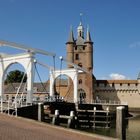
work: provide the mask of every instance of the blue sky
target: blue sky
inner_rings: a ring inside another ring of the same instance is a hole
[[[82,21],[85,28],[89,25],[92,39],[94,43],[94,74],[97,79],[109,79],[118,77],[122,78],[131,79],[136,79],[140,68],[139,56],[140,50],[140,1],[138,0],[0,0],[0,39],[15,42],[36,48],[43,49],[47,51],[56,53],[58,57],[61,55],[66,56],[66,44],[68,37],[71,24],[74,31],[75,38],[76,36],[76,29],[79,24],[80,18],[79,14],[83,12]],[[38,59],[50,65],[54,65],[51,57],[46,57],[37,55]],[[47,76],[49,71],[44,68],[39,67],[40,72],[44,81],[45,79],[44,72]],[[13,53],[17,52],[16,50],[7,48],[1,48],[0,51],[2,52]],[[56,59],[58,69],[60,66],[59,61],[60,60]]]

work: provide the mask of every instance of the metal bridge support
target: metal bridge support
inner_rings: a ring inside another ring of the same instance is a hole
[[[27,103],[32,103],[33,101],[33,86],[34,78],[34,74],[35,70],[34,72],[34,65],[33,67],[34,63],[34,59],[32,56],[29,61],[30,61],[29,64],[30,62],[29,67],[27,70]]]

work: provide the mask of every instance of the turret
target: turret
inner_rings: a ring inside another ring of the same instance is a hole
[[[71,27],[69,36],[68,41],[66,44],[67,52],[67,60],[71,62],[75,61],[74,60],[74,49],[75,43],[73,33],[72,27]],[[68,65],[68,68],[72,68],[74,66]]]
[[[87,30],[86,41],[86,42],[94,44],[93,43],[91,39],[89,28],[88,26]]]
[[[85,49],[86,53],[85,51],[86,55],[86,56],[87,64],[86,62],[87,66],[86,66],[88,70],[92,73],[93,67],[93,43],[91,39],[89,28],[87,28],[87,32],[85,44],[86,45]]]

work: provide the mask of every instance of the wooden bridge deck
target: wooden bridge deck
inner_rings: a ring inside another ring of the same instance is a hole
[[[86,133],[84,132],[80,132],[75,130],[69,129],[64,128],[50,125],[45,123],[41,123],[33,120],[17,117],[9,116],[4,114],[0,114],[0,140],[113,140],[113,138],[106,137],[93,134]]]

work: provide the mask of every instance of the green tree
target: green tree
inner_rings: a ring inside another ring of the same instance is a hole
[[[15,71],[10,71],[7,76],[5,82],[5,84],[12,83],[20,83],[23,78],[23,75],[24,77],[23,83],[24,82],[28,81],[27,80],[27,76],[25,73],[25,77],[24,74],[24,72],[17,70],[13,70]]]

